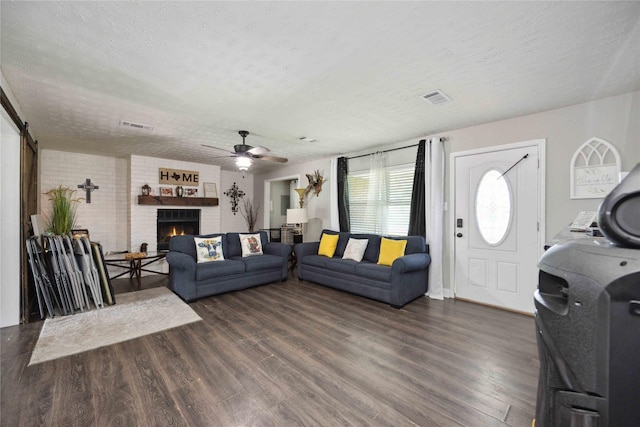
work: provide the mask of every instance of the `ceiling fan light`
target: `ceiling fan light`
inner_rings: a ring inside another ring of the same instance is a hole
[[[252,165],[252,161],[250,158],[246,157],[237,157],[236,160],[236,166],[237,166],[239,170],[244,171],[248,170],[248,168]]]

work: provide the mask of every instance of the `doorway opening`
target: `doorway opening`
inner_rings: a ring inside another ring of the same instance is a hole
[[[286,223],[286,209],[297,207],[294,205],[298,197],[294,190],[300,181],[301,175],[291,175],[272,179],[264,181],[264,207],[263,220],[264,226],[271,238],[278,238],[283,242],[287,241],[287,236],[283,234],[282,230]]]

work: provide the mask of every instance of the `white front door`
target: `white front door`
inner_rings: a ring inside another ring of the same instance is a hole
[[[544,150],[544,140],[538,140],[501,147],[495,147],[481,151],[453,154],[454,200],[454,289],[456,297],[523,312],[534,313],[533,296],[537,282],[537,262],[542,250],[541,218],[544,202],[542,191],[543,184],[539,160]]]

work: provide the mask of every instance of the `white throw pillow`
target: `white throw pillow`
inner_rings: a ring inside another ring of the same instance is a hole
[[[350,238],[345,249],[342,259],[350,259],[359,262],[363,259],[364,254],[368,244],[368,239],[358,239]]]
[[[245,257],[257,255],[262,255],[263,253],[260,236],[260,234],[240,234],[240,240],[242,251],[242,256]]]
[[[224,261],[222,242],[222,236],[216,236],[218,237],[201,238],[195,237],[194,239],[196,247],[197,261],[199,263],[214,261]]]

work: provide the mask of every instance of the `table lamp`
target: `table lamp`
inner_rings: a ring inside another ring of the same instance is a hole
[[[307,223],[308,221],[307,208],[297,208],[295,209],[287,209],[286,220],[288,224],[295,224],[296,226],[294,230],[294,243],[302,243],[302,224]]]

